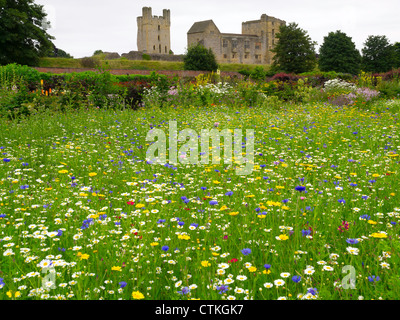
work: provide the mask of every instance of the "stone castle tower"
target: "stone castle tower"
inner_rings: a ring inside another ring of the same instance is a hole
[[[137,17],[138,32],[137,37],[137,44],[138,50],[147,53],[169,54],[171,49],[170,42],[170,10],[164,9],[163,12],[163,16],[152,16],[152,8],[148,7],[142,7],[142,16]]]

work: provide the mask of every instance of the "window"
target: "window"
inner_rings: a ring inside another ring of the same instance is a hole
[[[234,39],[232,41],[232,49],[236,49],[237,47],[237,41],[238,40]]]
[[[228,47],[228,40],[224,39],[223,40],[223,46],[224,48]]]
[[[232,55],[233,60],[236,56],[235,54],[232,54]]]
[[[275,38],[275,31],[276,30],[272,29],[272,37]]]
[[[159,24],[158,27],[158,31],[162,30],[161,29]]]
[[[165,53],[167,53],[167,46],[165,46]]]
[[[227,54],[225,54],[223,56],[225,60],[227,58]]]
[[[248,53],[247,55],[246,53],[244,56],[245,59],[248,59],[249,57]]]
[[[163,52],[161,50],[161,43],[159,46],[159,53]]]
[[[255,59],[258,60],[260,60],[260,55],[255,55]]]
[[[158,34],[158,41],[160,41],[160,36]]]
[[[156,49],[155,44],[153,47],[154,52]]]
[[[255,48],[256,50],[260,50],[261,48],[261,42],[256,42],[255,44]]]
[[[249,40],[245,40],[244,44],[244,48],[246,49],[250,49],[250,41]]]

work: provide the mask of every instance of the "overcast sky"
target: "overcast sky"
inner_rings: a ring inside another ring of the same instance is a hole
[[[350,36],[360,51],[368,35],[385,35],[391,43],[400,42],[400,0],[254,0],[198,0],[192,1],[176,0],[36,0],[34,2],[43,5],[52,26],[47,32],[55,37],[54,44],[77,58],[92,55],[95,50],[123,53],[137,50],[137,25],[136,18],[142,15],[142,7],[147,6],[152,7],[153,15],[162,16],[163,9],[171,9],[171,48],[175,54],[184,54],[187,47],[187,32],[194,22],[212,19],[222,33],[241,33],[241,23],[245,21],[258,20],[263,13],[284,20],[288,23],[295,22],[303,29],[307,31],[312,40],[318,43],[317,50],[323,42],[323,38],[330,32],[340,30]]]

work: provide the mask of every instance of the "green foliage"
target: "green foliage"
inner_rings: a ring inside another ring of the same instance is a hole
[[[97,68],[101,66],[101,61],[98,57],[94,56],[95,57],[85,57],[80,59],[80,64],[81,62],[82,67],[87,68],[93,68],[91,69]]]
[[[386,72],[395,67],[395,51],[394,47],[390,43],[386,36],[369,36],[364,44],[364,48],[362,50],[362,67],[364,71],[371,72]]]
[[[73,57],[69,54],[63,50],[55,47],[54,48],[47,56],[49,57],[56,58],[65,58],[72,59]]]
[[[213,71],[217,71],[218,67],[215,56],[211,49],[208,49],[203,46],[199,44],[198,45],[192,46],[188,49],[184,57],[184,69],[187,70]]]
[[[93,54],[94,56],[97,55],[105,53],[101,50],[96,50]]]
[[[46,56],[53,47],[51,40],[55,39],[46,32],[47,27],[45,21],[46,14],[43,10],[43,5],[34,4],[33,0],[0,0],[0,65],[5,65],[10,63],[14,63],[30,65],[36,65],[40,57]]]
[[[147,54],[144,53],[142,56],[142,59],[148,61],[150,61],[151,60],[151,56]]]
[[[311,40],[306,31],[298,27],[298,24],[294,23],[290,23],[289,25],[281,25],[279,33],[275,36],[278,38],[278,44],[271,51],[275,53],[273,65],[286,72],[291,73],[299,73],[311,71],[316,67],[316,55],[314,47],[317,44]]]
[[[337,31],[335,32],[330,32],[328,36],[324,37],[324,41],[320,49],[320,53],[318,63],[321,71],[333,71],[345,73],[358,74],[360,70],[361,56],[354,43],[351,38],[341,31]]]

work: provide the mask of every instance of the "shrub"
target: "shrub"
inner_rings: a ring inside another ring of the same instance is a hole
[[[203,46],[198,44],[199,45],[192,46],[188,49],[184,57],[184,69],[187,70],[213,71],[217,71],[218,67],[215,56],[211,49],[207,49]]]
[[[98,68],[101,64],[101,62],[99,58],[97,57],[85,57],[80,59],[80,64],[81,62],[82,67],[87,68],[93,68],[91,69]]]

